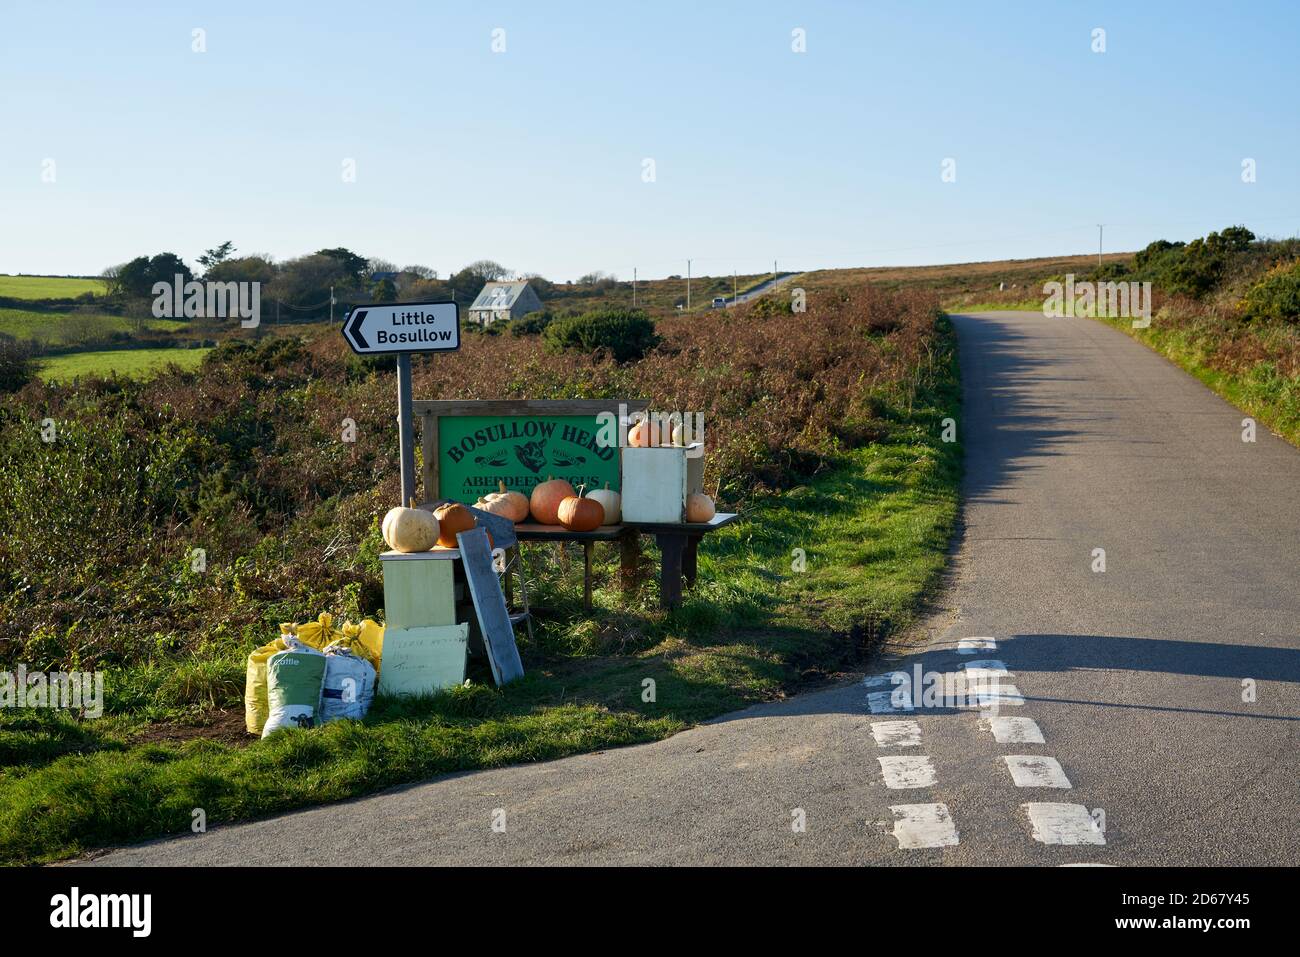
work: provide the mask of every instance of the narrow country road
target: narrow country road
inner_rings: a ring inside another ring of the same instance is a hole
[[[964,519],[949,586],[927,634],[889,653],[875,669],[999,675],[994,707],[899,708],[884,677],[733,714],[660,743],[535,765],[453,776],[359,800],[114,852],[94,864],[783,863],[868,864],[1298,864],[1300,848],[1300,452],[1260,428],[1256,443],[1242,442],[1242,413],[1123,333],[1087,319],[1049,319],[1028,312],[957,316],[966,403],[958,422],[967,452]],[[506,832],[491,828],[496,808],[505,810]]]
[[[744,292],[740,292],[733,298],[727,300],[726,307],[730,308],[738,304],[743,304],[774,290],[803,273],[783,273]]]

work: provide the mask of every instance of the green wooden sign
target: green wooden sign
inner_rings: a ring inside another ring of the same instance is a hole
[[[451,499],[469,504],[505,483],[508,489],[526,494],[549,477],[562,478],[575,487],[620,489],[620,449],[596,444],[602,414],[621,416],[646,409],[646,400],[415,400],[413,409],[421,422],[425,500]]]

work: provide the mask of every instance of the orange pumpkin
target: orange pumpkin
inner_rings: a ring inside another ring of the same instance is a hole
[[[516,524],[527,519],[529,512],[529,499],[521,493],[507,490],[504,481],[499,481],[499,491],[487,494],[474,506],[492,514],[508,518]]]
[[[715,504],[711,498],[702,493],[693,493],[687,498],[685,512],[686,523],[708,523],[716,513]]]
[[[564,499],[576,495],[573,487],[566,481],[548,476],[548,481],[541,483],[534,487],[530,500],[530,511],[535,522],[545,525],[557,525],[559,508]]]
[[[657,447],[661,444],[658,424],[652,421],[647,417],[631,427],[628,434],[628,445],[632,447]]]
[[[438,527],[439,531],[438,544],[448,548],[454,548],[458,547],[456,536],[459,532],[466,531],[475,527],[476,521],[472,513],[464,505],[454,502],[449,502],[435,509],[434,514],[439,523]]]
[[[569,496],[562,500],[558,510],[558,521],[566,530],[583,532],[593,531],[604,523],[605,514],[603,506],[596,500],[583,496],[580,491],[579,495]]]

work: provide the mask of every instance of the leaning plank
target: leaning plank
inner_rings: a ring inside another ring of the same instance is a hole
[[[492,564],[492,557],[486,530],[482,528],[474,528],[456,535],[463,564],[495,683],[499,686],[523,676],[523,667],[519,655],[509,614],[499,580]]]

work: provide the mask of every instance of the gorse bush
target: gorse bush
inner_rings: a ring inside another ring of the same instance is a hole
[[[1281,263],[1270,270],[1247,291],[1241,304],[1244,318],[1256,321],[1282,321],[1290,323],[1300,323],[1300,258],[1287,263]]]
[[[542,336],[548,347],[554,351],[573,350],[591,353],[602,351],[607,353],[617,362],[626,362],[643,357],[661,341],[655,330],[655,324],[645,313],[635,310],[613,309],[600,309],[580,315],[557,319],[546,326]]]
[[[509,331],[512,336],[540,335],[555,318],[548,310],[538,310],[527,314],[509,323]]]

